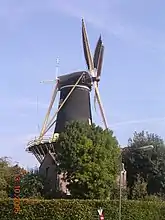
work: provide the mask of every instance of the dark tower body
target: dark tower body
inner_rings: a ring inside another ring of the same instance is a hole
[[[59,133],[63,131],[67,122],[76,121],[88,122],[91,123],[92,121],[91,107],[90,100],[91,82],[91,78],[88,72],[80,71],[82,72],[77,72],[59,77],[59,83],[60,99],[59,106],[61,105],[68,95],[71,90],[74,86],[80,77],[81,77],[80,81],[79,82],[75,87],[73,91],[64,104],[60,110],[57,115],[55,130],[55,133]]]

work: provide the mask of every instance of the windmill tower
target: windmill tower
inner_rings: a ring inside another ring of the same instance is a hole
[[[100,80],[102,66],[103,60],[104,47],[100,36],[96,45],[94,56],[92,57],[90,49],[86,30],[84,21],[82,18],[82,37],[84,54],[87,66],[87,70],[85,71],[74,72],[69,74],[62,75],[57,77],[55,81],[55,85],[50,103],[39,137],[34,140],[30,141],[27,146],[27,151],[33,153],[41,165],[40,166],[40,172],[44,174],[49,180],[51,188],[57,188],[61,184],[63,184],[62,189],[64,191],[65,186],[60,179],[56,172],[57,166],[55,155],[56,142],[60,133],[64,131],[66,123],[74,120],[78,121],[87,122],[90,124],[92,123],[91,102],[90,97],[90,92],[94,89],[95,96],[94,100],[97,101],[105,128],[107,128],[107,124],[102,104],[98,87],[98,84]],[[58,108],[54,115],[50,119],[50,114],[58,92],[60,93],[60,98]],[[47,137],[46,134],[54,125],[54,131],[52,136]]]

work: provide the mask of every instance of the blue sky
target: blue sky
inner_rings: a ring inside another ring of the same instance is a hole
[[[96,4],[94,0],[61,0],[30,0],[26,1],[20,0],[6,0],[0,2],[0,92],[1,109],[0,114],[0,141],[1,145],[0,150],[0,156],[9,156],[15,161],[26,167],[31,167],[36,165],[37,161],[32,155],[25,152],[27,141],[39,133],[38,127],[41,126],[51,94],[52,84],[40,84],[40,80],[51,79],[55,78],[56,57],[60,57],[60,74],[80,69],[86,69],[85,63],[82,50],[81,35],[81,17],[85,18],[92,50],[94,50],[95,44],[101,32],[105,47],[105,57],[101,81],[99,86],[101,95],[109,126],[113,130],[121,145],[126,145],[129,137],[131,137],[134,131],[146,130],[150,132],[154,132],[165,138],[165,98],[164,100],[165,88],[164,84],[165,80],[165,13],[164,15],[165,4],[165,0],[140,0],[136,1],[128,0],[102,0]],[[96,123],[101,124],[99,112],[93,115]]]

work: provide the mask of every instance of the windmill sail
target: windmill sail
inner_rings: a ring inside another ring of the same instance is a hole
[[[102,45],[101,34],[96,45],[96,49],[95,49],[93,61],[94,63],[94,67],[97,68],[99,58],[100,52],[100,50]]]
[[[97,77],[99,78],[101,74],[103,60],[104,48],[104,47],[102,44],[100,51],[98,62],[97,69]]]
[[[83,46],[84,54],[86,62],[88,69],[89,70],[91,71],[94,70],[93,61],[92,56],[90,50],[89,43],[86,30],[84,21],[82,18],[82,34]]]
[[[100,77],[101,73],[103,59],[104,49],[103,42],[102,44],[101,36],[100,36],[98,41],[96,47],[93,60],[94,64],[94,67],[97,71],[97,77]]]

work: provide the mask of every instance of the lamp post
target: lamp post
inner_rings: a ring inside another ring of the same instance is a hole
[[[122,183],[121,185],[122,175],[123,177],[123,183],[124,181],[124,176],[125,172],[126,172],[124,168],[124,164],[122,162],[122,155],[121,157],[120,171],[119,186],[119,220],[121,220],[121,216],[122,202]],[[136,151],[140,150],[145,151],[152,150],[154,148],[153,145],[146,145],[148,146],[144,146],[137,148],[131,148],[131,151]]]

